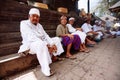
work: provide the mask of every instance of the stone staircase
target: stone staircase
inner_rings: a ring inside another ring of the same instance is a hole
[[[1,5],[0,6],[0,78],[3,78],[12,74],[15,74],[21,71],[29,68],[34,67],[39,64],[36,58],[36,55],[28,55],[24,57],[20,57],[17,53],[18,50],[20,45],[21,45],[21,41],[22,39],[20,35],[19,27],[20,21],[28,18],[28,12],[31,7],[33,7],[34,6],[29,6],[26,4],[21,4],[18,2],[14,0],[0,0]],[[41,23],[46,31],[51,37],[55,36],[55,32],[56,28],[59,23],[59,17],[63,14],[58,12],[45,9],[40,9],[39,7],[41,14],[40,23]]]

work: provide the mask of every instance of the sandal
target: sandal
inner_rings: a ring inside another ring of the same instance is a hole
[[[78,50],[81,52],[85,52],[85,50]]]
[[[55,71],[50,70],[50,75],[47,77],[50,77],[54,75],[55,73]]]
[[[52,59],[53,62],[60,61],[66,60],[64,59],[66,58],[61,58],[54,56]]]
[[[65,58],[57,58],[57,61],[61,61],[65,60]]]
[[[88,53],[91,51],[88,49],[87,49],[83,52]]]

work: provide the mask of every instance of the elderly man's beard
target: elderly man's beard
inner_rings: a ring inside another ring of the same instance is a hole
[[[37,20],[33,20],[32,22],[35,26],[36,24],[37,26],[38,22]]]
[[[37,23],[32,23],[35,25],[37,25]]]

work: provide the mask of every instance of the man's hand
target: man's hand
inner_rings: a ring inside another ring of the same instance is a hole
[[[76,28],[76,30],[82,31],[82,29],[80,28]]]
[[[55,52],[56,54],[57,50],[57,46],[55,45],[52,46],[53,52]]]
[[[57,52],[57,48],[56,45],[54,45],[50,46],[49,43],[47,46],[50,53],[50,54],[55,53]]]

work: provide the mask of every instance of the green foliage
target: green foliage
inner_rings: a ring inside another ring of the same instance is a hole
[[[120,0],[99,0],[97,7],[94,9],[94,12],[98,12],[100,14],[97,16],[102,16],[106,14],[110,14],[109,9],[109,8],[117,2]]]

